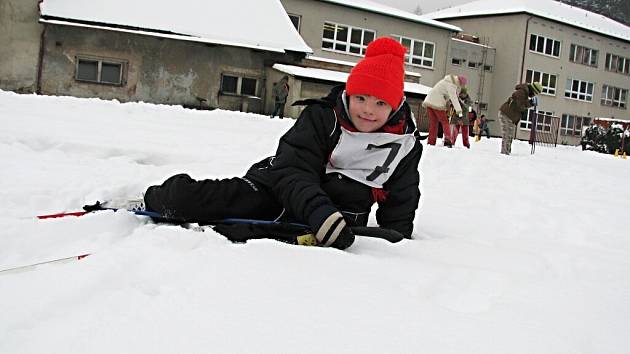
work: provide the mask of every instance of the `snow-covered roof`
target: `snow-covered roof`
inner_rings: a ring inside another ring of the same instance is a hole
[[[310,68],[292,65],[280,64],[274,64],[273,68],[284,73],[294,76],[329,81],[333,82],[346,83],[349,73],[317,68]],[[406,92],[424,95],[428,94],[431,87],[416,83],[404,82],[404,91]]]
[[[522,13],[526,13],[584,29],[630,42],[630,27],[604,16],[576,7],[555,1],[551,0],[480,0],[426,14],[422,16],[427,19],[442,20],[453,18],[496,15]]]
[[[463,30],[456,26],[424,17],[379,3],[367,0],[320,0],[320,1],[363,10],[384,15],[403,19],[418,23],[436,27],[452,31],[460,32]]]
[[[258,49],[277,52],[294,51],[308,53],[312,52],[292,24],[279,0],[233,0],[220,2],[204,0],[155,1],[151,0],[115,0],[101,1],[65,0],[45,0],[40,4],[41,22],[71,25],[88,26],[155,36]]]

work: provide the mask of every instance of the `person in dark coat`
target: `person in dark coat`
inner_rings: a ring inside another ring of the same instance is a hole
[[[515,90],[507,101],[499,108],[498,118],[501,124],[502,130],[502,143],[501,154],[510,155],[511,151],[511,146],[517,124],[521,120],[522,114],[528,110],[532,105],[531,99],[542,91],[542,85],[537,82],[529,84],[519,84],[515,86]]]
[[[477,136],[476,141],[480,140],[482,135],[485,133],[488,139],[490,139],[490,133],[488,123],[489,120],[486,117],[483,113],[479,119]]]
[[[411,239],[415,214],[420,198],[418,169],[422,148],[411,111],[403,96],[404,60],[405,48],[391,38],[379,38],[368,46],[365,58],[354,67],[349,76],[346,84],[333,88],[327,97],[298,102],[307,106],[290,130],[280,139],[275,156],[267,158],[253,165],[242,178],[196,180],[185,174],[174,175],[161,185],[149,187],[144,196],[146,209],[170,217],[189,222],[205,223],[226,218],[246,218],[293,222],[309,225],[319,245],[345,249],[355,241],[350,226],[365,226],[372,206],[377,202],[376,220],[380,227],[396,230]]]
[[[277,115],[279,115],[279,119],[283,119],[285,106],[289,92],[288,77],[286,74],[281,80],[273,84],[273,88],[272,92],[274,99],[274,110],[270,117],[273,118]]]

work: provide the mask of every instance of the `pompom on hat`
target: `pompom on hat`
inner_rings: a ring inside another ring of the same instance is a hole
[[[346,83],[346,93],[349,95],[367,95],[374,96],[386,102],[395,109],[400,105],[404,92],[404,56],[407,50],[399,42],[387,37],[381,37],[370,43],[367,48],[365,58],[356,65],[351,71]]]
[[[458,75],[458,82],[459,80],[460,87],[465,87],[468,81],[466,76],[462,75]]]
[[[529,83],[529,87],[532,92],[536,95],[540,94],[542,92],[543,86],[538,82],[534,82],[530,84]]]

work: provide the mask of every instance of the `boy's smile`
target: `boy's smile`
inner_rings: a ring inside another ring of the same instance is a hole
[[[372,132],[381,128],[387,121],[393,109],[388,103],[374,96],[366,95],[351,95],[349,98],[349,105],[348,109],[351,121],[359,132]]]

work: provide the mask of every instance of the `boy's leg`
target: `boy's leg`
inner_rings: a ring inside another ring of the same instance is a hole
[[[511,153],[511,145],[514,132],[513,127],[514,125],[511,120],[507,117],[500,113],[499,114],[499,120],[501,124],[502,130],[502,142],[501,153],[508,155]]]
[[[451,124],[452,129],[451,130],[451,141],[453,145],[454,145],[456,141],[459,134],[459,125],[457,124]]]
[[[488,128],[484,129],[484,130],[488,139],[490,139],[490,135],[489,128]]]
[[[281,103],[280,105],[279,103],[279,118],[282,119],[283,119],[285,106],[285,103]]]
[[[145,194],[145,204],[148,211],[154,211],[164,216],[178,221],[204,223],[230,218],[274,219],[282,212],[282,208],[268,190],[255,185],[251,182],[242,178],[234,178],[218,180],[204,180],[198,181],[185,174],[178,174],[167,179],[162,185],[149,187]]]
[[[469,126],[467,125],[462,125],[462,137],[464,146],[465,146],[468,148],[470,148],[469,139]]]
[[[451,145],[452,143],[450,128],[446,114],[446,111],[436,111],[436,114],[439,121],[443,129],[445,145]]]
[[[438,126],[438,121],[437,116],[434,109],[427,107],[427,115],[429,119],[429,134],[427,143],[430,145],[435,145],[436,143]]]

